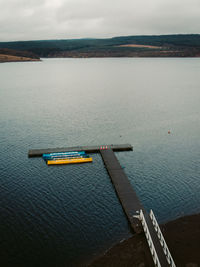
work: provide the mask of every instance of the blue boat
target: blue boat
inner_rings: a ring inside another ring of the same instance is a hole
[[[67,155],[53,156],[45,157],[44,160],[55,160],[66,159],[81,158],[89,158],[90,156],[86,154],[84,155],[80,155],[76,154],[74,155]]]
[[[84,156],[86,155],[85,151],[72,151],[70,152],[61,152],[55,153],[43,154],[43,159],[48,160],[46,159],[60,158],[65,157],[63,158],[70,157],[77,157]]]

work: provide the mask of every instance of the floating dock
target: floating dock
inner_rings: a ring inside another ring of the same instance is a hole
[[[144,208],[136,194],[128,178],[124,172],[117,158],[114,153],[115,150],[116,152],[123,151],[130,151],[134,148],[129,144],[117,145],[113,145],[95,146],[90,146],[68,147],[60,148],[38,149],[29,150],[28,155],[30,157],[38,157],[44,154],[60,152],[77,151],[85,151],[88,153],[100,153],[108,173],[110,177],[114,187],[119,200],[130,224],[135,233],[139,233],[143,231],[142,226],[149,242],[151,240],[150,250],[156,266],[165,267],[171,266],[175,267],[175,264],[169,264],[170,260],[166,256],[166,249],[160,242],[158,233],[157,233],[149,214],[146,212]],[[143,219],[145,219],[145,226],[141,223],[141,219],[139,214],[144,213]]]
[[[112,149],[105,150],[99,150],[108,173],[110,177],[121,205],[134,232],[139,233],[143,231],[141,223],[138,215],[143,211],[144,215],[149,232],[151,236],[152,244],[154,245],[157,256],[159,262],[161,267],[169,267],[165,254],[161,245],[157,234],[155,230],[151,219],[149,215],[145,210],[134,190],[133,187],[129,181]]]
[[[131,225],[135,232],[141,232],[141,226],[138,219],[132,216],[139,214],[140,209],[144,210],[143,206],[137,196],[134,190],[122,168],[119,162],[112,149],[108,149],[106,150],[100,150],[100,153],[108,173],[114,186],[116,192],[124,211]]]
[[[126,144],[116,145],[111,144],[111,145],[92,146],[87,146],[69,147],[56,148],[38,149],[32,149],[28,151],[28,157],[39,157],[45,154],[60,152],[77,151],[85,151],[88,153],[99,153],[101,149],[105,148],[106,150],[106,147],[116,152],[123,151],[129,151],[133,150],[133,148],[130,144]]]

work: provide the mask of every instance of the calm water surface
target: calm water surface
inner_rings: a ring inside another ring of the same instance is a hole
[[[35,63],[8,63],[0,65],[0,189],[0,266],[74,266],[97,255],[113,244],[131,235],[128,224],[99,155],[93,155],[94,160],[93,164],[48,167],[41,158],[27,158],[28,149],[67,146],[130,143],[134,146],[134,151],[117,153],[119,160],[146,209],[152,208],[160,222],[165,222],[183,215],[200,212],[200,99],[200,59],[131,59],[50,59]]]

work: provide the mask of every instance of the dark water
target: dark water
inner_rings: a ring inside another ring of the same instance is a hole
[[[165,222],[183,215],[200,212],[200,76],[200,59],[54,59],[36,63],[12,63],[0,65],[0,177],[0,266],[75,266],[79,263],[91,258],[118,241],[131,235],[129,227],[99,155],[93,155],[94,160],[93,164],[47,167],[41,158],[28,159],[27,154],[29,148],[40,148],[85,145],[131,143],[134,147],[134,151],[117,153],[118,158],[146,209],[152,208],[160,222]]]

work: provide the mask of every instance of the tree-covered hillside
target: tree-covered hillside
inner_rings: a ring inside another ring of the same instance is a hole
[[[139,36],[126,36],[102,39],[76,39],[54,40],[23,41],[7,42],[0,42],[0,48],[5,48],[31,52],[40,57],[88,57],[127,56],[200,56],[200,35],[196,34],[191,34],[189,35],[173,35]]]

